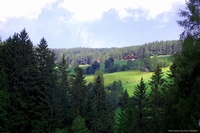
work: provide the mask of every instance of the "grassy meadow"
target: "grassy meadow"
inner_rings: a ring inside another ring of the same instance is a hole
[[[104,75],[105,86],[107,86],[112,83],[114,82],[112,81],[119,81],[119,79],[122,83],[124,89],[128,89],[127,90],[130,96],[133,96],[133,92],[136,85],[139,84],[141,78],[142,76],[146,84],[147,83],[148,83],[150,79],[151,75],[152,77],[152,72],[142,72],[139,70],[130,70],[132,71],[127,71],[117,72],[113,73],[105,74]],[[87,82],[87,83],[92,82],[93,82],[93,75],[88,75],[90,76],[86,76],[85,78]],[[167,73],[167,72],[169,69],[169,67],[165,67],[167,68],[162,68],[162,72],[163,70],[165,77]],[[148,89],[147,92],[149,91]]]

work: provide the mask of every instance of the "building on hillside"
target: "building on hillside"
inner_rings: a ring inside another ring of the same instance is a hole
[[[136,60],[138,58],[135,58],[135,57],[128,54],[129,55],[127,55],[124,57],[122,58],[125,60]]]

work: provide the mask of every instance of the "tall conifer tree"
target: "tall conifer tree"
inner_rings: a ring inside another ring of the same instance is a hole
[[[58,66],[58,75],[59,79],[58,82],[59,86],[57,92],[58,96],[57,97],[58,106],[57,108],[58,112],[59,112],[57,116],[60,121],[60,124],[57,125],[61,126],[56,128],[63,128],[68,125],[71,125],[68,123],[70,123],[69,119],[70,115],[70,105],[69,100],[70,94],[69,79],[69,75],[68,66],[67,62],[65,58],[65,57],[64,53],[61,62],[59,62],[57,66]]]
[[[195,129],[195,130],[199,128],[198,124],[200,112],[200,105],[199,107],[200,101],[200,79],[200,61],[199,63],[200,53],[199,51],[200,47],[200,0],[188,0],[186,3],[186,10],[181,10],[180,15],[184,19],[177,22],[184,30],[180,38],[183,42],[182,47],[182,51],[174,56],[172,65],[170,68],[172,73],[170,77],[174,81],[170,90],[173,95],[172,107],[174,115],[168,117],[168,120],[172,121],[172,123],[168,125],[171,128],[186,129]],[[178,123],[175,126],[174,123]]]
[[[111,111],[110,113],[109,110],[108,105],[106,99],[106,92],[104,86],[104,80],[103,75],[101,71],[96,71],[95,75],[94,76],[93,96],[93,99],[91,113],[91,130],[94,132],[98,133],[102,133],[113,132],[113,124],[114,124],[112,120],[113,118],[111,117],[113,112]]]
[[[56,104],[56,94],[57,88],[56,83],[57,77],[55,72],[54,53],[51,52],[48,48],[47,41],[43,38],[42,38],[36,49],[37,61],[38,73],[37,79],[38,91],[39,93],[37,111],[35,112],[38,112],[38,119],[37,126],[41,128],[37,129],[44,132],[54,132],[56,127],[57,127],[57,120],[59,119],[55,119],[56,110],[55,112]]]
[[[147,133],[150,128],[149,126],[148,128],[149,124],[149,98],[147,94],[146,93],[147,88],[145,83],[144,82],[143,78],[142,77],[140,82],[136,87],[134,93],[135,103],[133,103],[137,106],[135,107],[136,115],[136,132],[145,133]]]
[[[30,99],[31,95],[30,91],[35,87],[35,80],[34,78],[36,71],[35,67],[36,65],[32,42],[31,41],[25,29],[24,29],[19,33],[15,33],[13,36],[6,40],[5,45],[3,45],[2,53],[1,57],[4,58],[3,64],[4,70],[7,75],[8,81],[8,92],[10,96],[9,100],[10,102],[8,110],[9,130],[12,132],[30,132],[31,130],[31,116],[30,111],[32,108],[32,102],[28,99]]]
[[[132,100],[129,96],[127,90],[125,90],[122,96],[122,98],[120,110],[118,114],[116,125],[117,128],[116,128],[117,133],[132,133],[136,131],[136,119],[135,110]]]
[[[149,95],[150,103],[150,111],[152,119],[152,132],[160,132],[162,130],[163,116],[163,108],[164,100],[163,93],[165,89],[164,85],[165,81],[165,79],[163,77],[163,73],[158,63],[155,69],[153,74],[149,83],[151,91]]]
[[[73,119],[77,118],[76,117],[80,115],[80,116],[84,117],[85,113],[86,97],[86,82],[84,78],[86,77],[84,75],[83,77],[83,72],[82,68],[81,68],[77,66],[74,70],[75,72],[75,74],[72,74],[70,78],[71,95],[70,97],[71,101],[71,114]]]

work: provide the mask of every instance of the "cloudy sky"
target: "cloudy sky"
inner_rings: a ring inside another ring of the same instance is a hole
[[[63,48],[86,47],[96,48],[103,47],[120,47],[138,45],[154,41],[179,39],[179,36],[183,29],[177,25],[176,21],[181,19],[178,15],[179,10],[185,8],[185,0],[43,0],[39,1],[33,0],[0,0],[0,35],[4,41],[5,40],[16,32],[20,32],[24,27],[26,30],[35,46],[43,36],[47,41],[50,48]]]

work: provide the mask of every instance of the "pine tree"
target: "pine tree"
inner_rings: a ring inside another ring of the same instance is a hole
[[[93,120],[92,116],[93,112],[92,111],[92,105],[94,96],[93,87],[93,83],[91,82],[87,85],[87,89],[86,98],[87,96],[86,101],[86,111],[85,109],[86,113],[85,116],[86,114],[86,120],[85,118],[86,122],[86,126],[89,128],[87,129],[91,129],[92,123],[92,118]]]
[[[70,100],[71,98],[71,113],[72,119],[74,119],[78,116],[80,115],[80,116],[84,117],[85,113],[86,96],[86,82],[84,78],[86,77],[83,76],[83,72],[82,68],[78,67],[74,68],[75,74],[70,75],[70,83],[71,95]]]
[[[9,79],[7,83],[8,87],[9,99],[9,104],[7,112],[8,112],[9,130],[12,132],[30,132],[31,130],[31,118],[30,111],[32,110],[33,106],[32,102],[29,100],[31,96],[30,91],[31,90],[35,87],[35,82],[34,78],[36,70],[35,68],[36,64],[35,59],[32,42],[31,41],[25,29],[19,33],[15,33],[12,37],[8,38],[3,46],[1,58],[3,58],[4,59],[3,64],[4,70],[7,75],[7,79]]]
[[[116,128],[118,133],[132,133],[136,131],[135,126],[136,128],[136,122],[135,109],[133,103],[128,94],[127,90],[125,90],[122,96],[122,98],[120,110],[117,116]]]
[[[149,124],[149,120],[148,119],[150,115],[149,114],[149,99],[147,94],[146,93],[147,88],[145,83],[144,82],[143,78],[142,77],[140,82],[136,87],[134,93],[135,102],[133,103],[137,106],[135,107],[136,115],[136,131],[134,132],[147,133],[149,129],[148,124]]]
[[[151,90],[150,95],[149,93],[150,105],[150,111],[152,118],[152,132],[160,132],[162,130],[163,116],[163,106],[164,102],[163,93],[165,89],[164,87],[165,79],[163,77],[163,73],[159,65],[160,64],[158,64],[155,69],[153,74],[149,83]]]
[[[173,109],[176,110],[176,114],[177,118],[182,119],[180,120],[170,118],[177,123],[178,121],[179,125],[179,128],[184,129],[182,128],[187,127],[192,129],[196,129],[198,125],[192,122],[197,121],[199,120],[198,115],[200,110],[199,106],[199,102],[198,98],[200,97],[199,90],[199,80],[200,74],[199,72],[200,68],[200,64],[198,59],[199,57],[200,40],[189,38],[191,39],[185,39],[183,45],[183,51],[179,54],[177,54],[174,58],[173,64],[170,69],[171,69],[172,74],[170,78],[172,78],[174,82],[173,83],[171,88],[170,91],[172,91],[175,100],[173,104]],[[188,120],[188,117],[193,118],[193,121],[192,119]]]
[[[80,117],[82,116],[78,116],[73,120],[72,125],[72,132],[75,133],[91,133],[88,129],[85,124],[85,122],[84,118]]]
[[[110,111],[108,107],[108,105],[106,99],[106,94],[104,86],[104,80],[103,75],[101,71],[96,71],[95,75],[94,76],[93,94],[93,97],[91,113],[90,120],[91,118],[91,130],[96,133],[101,133],[112,132],[113,125],[112,120],[115,118],[111,118],[113,112],[108,112]]]
[[[122,98],[123,91],[122,82],[120,81],[114,81],[108,88],[108,90],[107,99],[110,104],[113,104],[114,108],[117,109]]]
[[[7,109],[9,105],[9,100],[8,85],[7,76],[4,70],[3,65],[3,59],[4,58],[0,57],[0,132],[6,132],[10,131],[8,129],[9,125]],[[2,53],[1,49],[2,47],[1,45],[0,47],[0,53]]]
[[[189,0],[186,4],[186,10],[180,12],[180,16],[186,19],[177,22],[179,25],[184,28],[184,32],[181,34],[182,44],[182,51],[173,57],[173,63],[170,69],[172,73],[170,77],[173,81],[172,86],[171,84],[170,92],[172,92],[173,98],[172,108],[175,114],[168,116],[168,120],[172,122],[168,126],[173,128],[182,129],[199,129],[198,124],[200,112],[200,108],[199,106],[200,102],[199,99],[200,95],[199,90],[200,86],[199,82],[200,76],[200,64],[199,60],[200,38],[199,40],[200,35],[200,31],[199,27],[200,23],[199,15],[200,11],[200,0]],[[175,126],[172,124],[177,123]],[[172,117],[176,115],[176,118]]]
[[[36,108],[37,116],[38,116],[35,123],[36,125],[35,129],[37,129],[37,130],[33,132],[54,132],[56,127],[57,127],[57,123],[58,119],[55,119],[56,111],[55,112],[56,104],[56,94],[57,88],[56,84],[57,78],[55,68],[54,55],[48,48],[48,46],[46,41],[43,37],[40,42],[40,44],[38,44],[38,48],[36,48],[37,60],[38,73],[37,79],[38,93],[38,105]]]
[[[186,10],[181,10],[179,14],[182,17],[186,19],[178,21],[178,23],[182,28],[183,26],[184,30],[181,35],[181,39],[184,39],[190,37],[197,39],[199,39],[200,37],[200,26],[199,28],[200,22],[200,1],[198,0],[188,0],[186,3],[187,7],[186,5]]]
[[[64,53],[62,59],[58,64],[58,75],[59,79],[58,82],[59,86],[57,92],[57,99],[58,107],[56,108],[58,111],[57,116],[60,121],[60,124],[57,125],[61,126],[56,128],[64,128],[64,126],[70,125],[70,120],[69,122],[70,114],[70,105],[69,100],[70,95],[69,80],[69,75],[68,66],[67,62],[65,58],[65,57]]]

